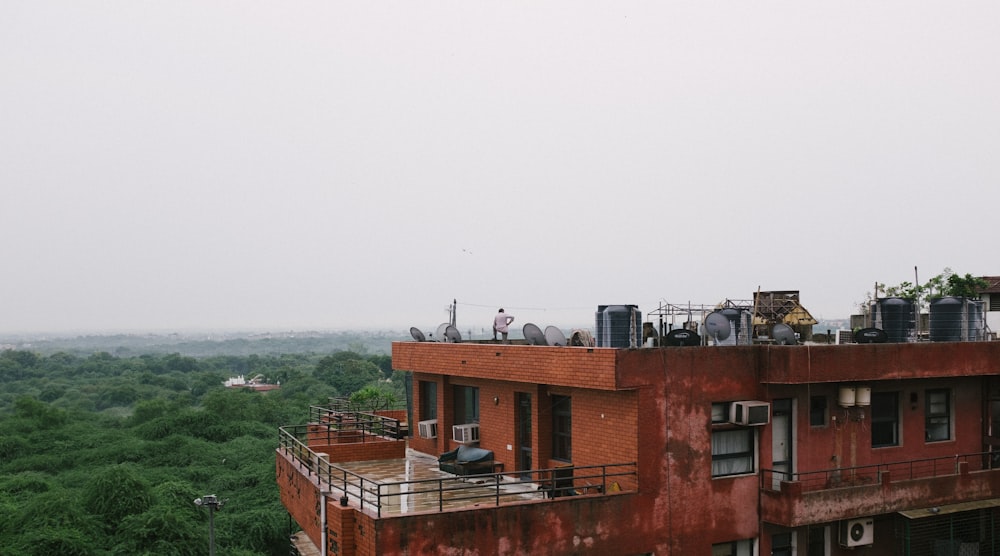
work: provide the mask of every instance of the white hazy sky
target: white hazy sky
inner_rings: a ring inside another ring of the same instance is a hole
[[[754,290],[800,290],[802,303],[818,318],[847,317],[877,282],[923,281],[949,267],[962,274],[999,275],[997,210],[1000,206],[1000,3],[994,1],[696,2],[282,2],[6,0],[0,7],[0,331],[92,331],[238,329],[434,328],[447,318],[447,305],[457,298],[460,330],[487,328],[498,305],[525,322],[591,326],[598,304],[637,304],[645,314],[663,302],[706,304],[751,297]]]

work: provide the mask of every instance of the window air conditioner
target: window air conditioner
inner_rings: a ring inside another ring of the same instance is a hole
[[[739,401],[731,403],[730,410],[730,422],[737,425],[750,426],[759,426],[768,424],[770,417],[770,403],[759,401]]]
[[[873,544],[873,520],[871,517],[840,521],[840,545],[844,547],[851,548]]]
[[[432,420],[418,421],[418,433],[420,438],[433,439],[437,437],[437,419]]]
[[[453,441],[457,443],[466,444],[479,442],[480,437],[478,424],[464,424],[460,425],[453,425]]]

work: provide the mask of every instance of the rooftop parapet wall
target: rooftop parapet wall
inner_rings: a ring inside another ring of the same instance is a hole
[[[616,386],[616,355],[620,350],[612,348],[558,347],[461,343],[417,342],[395,342],[392,348],[393,367],[398,370],[462,377],[485,378],[514,382],[568,386],[600,390],[614,390]]]
[[[923,342],[919,343],[903,343],[802,346],[756,346],[759,358],[760,383],[791,384],[906,379],[916,379],[1000,375],[1000,342]]]

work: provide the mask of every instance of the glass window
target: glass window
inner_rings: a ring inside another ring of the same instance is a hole
[[[719,402],[712,404],[712,411],[711,416],[713,424],[722,423],[727,423],[729,419],[729,414],[730,402]]]
[[[712,476],[717,477],[750,473],[754,472],[754,431],[751,427],[734,429],[713,431],[711,440],[712,450]]]
[[[950,402],[950,390],[927,390],[926,395],[925,428],[926,432],[926,440],[930,442],[936,441],[949,440],[951,427],[950,426],[951,419]]]
[[[871,423],[872,447],[899,446],[899,408],[897,392],[877,392],[872,394],[871,401]]]
[[[817,427],[827,426],[827,396],[812,396],[810,399],[810,426]]]
[[[461,386],[454,386],[455,424],[479,423],[479,388],[475,387]]]
[[[419,421],[437,419],[437,382],[420,381],[420,416]]]
[[[712,556],[753,556],[754,541],[750,539],[720,543],[712,545]]]
[[[788,532],[778,533],[772,535],[771,540],[772,547],[771,552],[771,556],[793,556],[792,533]]]
[[[558,460],[570,462],[572,459],[572,415],[571,398],[568,396],[551,395],[552,405],[552,458]]]

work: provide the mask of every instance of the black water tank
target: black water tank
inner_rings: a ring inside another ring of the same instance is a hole
[[[956,297],[942,297],[931,301],[929,309],[930,324],[929,337],[931,341],[939,342],[958,341],[963,341],[963,327],[964,299]]]
[[[876,327],[880,328],[886,333],[888,342],[898,343],[911,341],[915,325],[915,316],[914,303],[908,299],[896,297],[878,299],[875,305],[876,313],[875,321]]]
[[[595,314],[596,328],[596,347],[630,348],[638,347],[641,342],[642,325],[641,318],[641,313],[636,305],[599,305]]]

